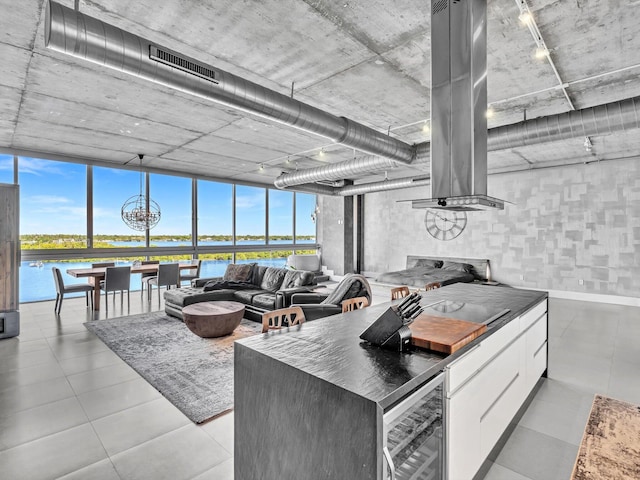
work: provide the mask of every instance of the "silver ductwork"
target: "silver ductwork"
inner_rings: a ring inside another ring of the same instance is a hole
[[[231,107],[316,134],[352,148],[409,164],[414,158],[414,148],[410,145],[352,120],[334,115],[166,48],[50,0],[47,4],[45,26],[45,44],[48,48],[111,68]]]
[[[348,178],[359,175],[363,173],[374,173],[391,169],[397,167],[397,162],[382,158],[373,156],[369,156],[346,161],[333,163],[333,164],[301,170],[289,173],[284,173],[277,177],[273,184],[278,188],[284,188],[309,183],[323,181],[333,181]],[[416,153],[414,163],[428,160],[430,149],[429,143],[423,143],[415,146]]]
[[[334,187],[326,185],[312,184],[306,184],[297,186],[294,190],[309,193],[334,196],[351,196],[390,190],[417,187],[427,187],[430,183],[428,176],[404,178],[392,180],[387,180],[356,185],[348,185],[341,187]]]
[[[570,138],[606,135],[630,129],[640,128],[640,97],[636,97],[602,105],[534,119],[494,128],[489,132],[488,141],[488,150],[500,150],[547,142],[557,141]]]
[[[640,96],[629,99],[554,115],[524,121],[491,129],[488,133],[488,151],[495,151],[572,138],[606,135],[626,130],[640,128]],[[289,186],[305,183],[296,180],[319,181],[325,179],[325,171],[334,179],[341,173],[343,178],[374,172],[378,169],[369,169],[366,163],[355,165],[352,160],[326,166],[307,169],[281,175],[277,180],[281,184]],[[416,144],[416,163],[429,156],[429,143]],[[313,170],[313,177],[307,177],[306,172]]]
[[[351,177],[363,171],[372,172],[382,171],[391,169],[397,167],[397,162],[389,159],[375,156],[367,156],[347,161],[333,164],[325,166],[306,169],[290,173],[283,174],[276,178],[274,185],[280,189],[296,185],[325,181],[340,180]]]

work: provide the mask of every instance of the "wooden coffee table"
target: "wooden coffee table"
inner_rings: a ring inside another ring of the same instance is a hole
[[[204,338],[219,337],[231,334],[240,323],[243,317],[245,309],[244,305],[240,303],[231,301],[211,301],[192,304],[187,306],[182,309],[183,318],[184,322],[191,331],[197,335]]]

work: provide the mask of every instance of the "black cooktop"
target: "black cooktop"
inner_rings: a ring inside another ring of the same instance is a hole
[[[503,309],[489,305],[485,305],[477,304],[461,301],[444,300],[433,303],[427,303],[423,299],[423,304],[426,303],[422,310],[424,314],[442,317],[453,318],[487,325],[510,311],[510,309]]]

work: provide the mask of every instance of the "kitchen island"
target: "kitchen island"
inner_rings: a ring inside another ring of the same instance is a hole
[[[444,300],[492,306],[509,311],[489,325],[488,332],[451,355],[422,350],[395,352],[368,345],[358,337],[390,304],[373,305],[368,308],[307,323],[302,326],[240,340],[235,345],[235,480],[276,479],[330,479],[337,478],[382,479],[394,461],[385,450],[388,438],[387,418],[426,386],[441,378],[440,386],[430,387],[420,408],[429,434],[441,438],[441,445],[433,447],[437,477],[454,479],[471,478],[481,466],[487,445],[493,446],[531,390],[546,367],[546,292],[471,284],[456,284],[423,293],[422,305]],[[461,423],[456,418],[464,418],[465,428],[471,429],[474,438],[460,436]],[[470,399],[484,409],[466,408]],[[487,391],[478,383],[489,375]],[[461,470],[452,463],[469,465]],[[513,410],[505,423],[502,417]],[[495,411],[501,418],[494,422]],[[535,323],[535,335],[530,335]]]

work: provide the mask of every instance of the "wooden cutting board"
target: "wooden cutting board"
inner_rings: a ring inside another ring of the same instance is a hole
[[[412,333],[412,345],[422,348],[450,354],[461,348],[487,331],[487,326],[483,324],[450,318],[421,314],[409,326]]]

